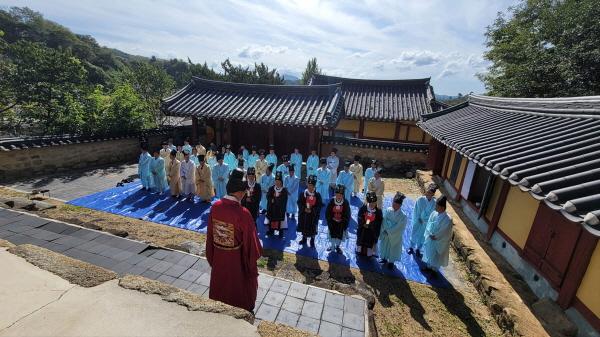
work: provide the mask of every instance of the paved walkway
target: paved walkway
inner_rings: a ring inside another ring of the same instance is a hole
[[[189,311],[186,307],[162,300],[160,296],[150,295],[120,287],[115,279],[92,288],[86,288],[72,284],[50,272],[38,268],[23,259],[0,248],[0,270],[11,271],[0,276],[0,336],[193,336],[238,336],[259,337],[256,328],[246,321],[223,315],[199,311]]]
[[[150,246],[144,243],[123,238],[104,233],[9,210],[0,209],[0,237],[15,244],[33,244],[90,263],[115,271],[120,275],[131,274],[140,275],[167,283],[207,297],[210,278],[210,267],[204,258],[180,252]],[[365,300],[323,289],[260,274],[259,279],[259,287],[255,310],[257,322],[261,320],[274,321],[318,334],[324,337],[335,336],[365,336],[366,326],[366,305]]]

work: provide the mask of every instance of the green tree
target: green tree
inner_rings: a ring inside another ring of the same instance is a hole
[[[488,27],[486,34],[488,51],[483,56],[492,63],[487,72],[479,75],[480,79],[484,82],[490,95],[524,97],[545,97],[595,95],[600,94],[600,28],[598,21],[600,15],[600,7],[597,0],[569,0],[561,1],[539,0],[527,0],[509,9],[508,15],[500,13],[494,23]]]
[[[301,84],[306,85],[308,85],[313,75],[320,74],[322,74],[322,70],[319,67],[317,63],[317,59],[313,58],[308,61],[308,62],[306,67],[302,75],[301,80]]]

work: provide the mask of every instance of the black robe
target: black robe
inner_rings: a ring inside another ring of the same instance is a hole
[[[283,187],[278,197],[275,196],[275,185],[269,188],[267,195],[267,217],[271,223],[269,226],[273,229],[280,229],[281,222],[285,220],[286,216],[286,212],[288,193],[287,189]]]
[[[241,202],[242,206],[243,206],[249,210],[255,222],[258,216],[259,206],[260,201],[261,197],[261,187],[259,183],[255,183],[254,188],[251,189],[248,187]]]
[[[318,223],[322,206],[322,199],[320,195],[315,189],[313,199],[308,201],[312,204],[310,207],[310,212],[306,212],[307,206],[307,198],[304,191],[301,193],[298,199],[298,206],[299,212],[298,221],[297,232],[301,232],[306,237],[311,237],[317,234]]]
[[[356,245],[367,248],[373,248],[376,243],[377,243],[383,219],[382,211],[376,207],[373,218],[368,225],[367,222],[367,215],[368,217],[367,205],[363,205],[358,212],[358,221],[357,236]]]
[[[330,237],[342,240],[344,233],[348,227],[349,222],[351,213],[350,212],[350,206],[348,200],[344,199],[344,201],[341,206],[341,210],[337,210],[335,203],[335,198],[332,198],[327,206],[325,214],[328,226],[329,232]]]

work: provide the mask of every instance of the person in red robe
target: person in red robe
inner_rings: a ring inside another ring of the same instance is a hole
[[[206,257],[212,269],[210,283],[209,298],[215,300],[250,311],[254,310],[258,286],[258,276],[257,261],[262,254],[262,247],[257,235],[253,218],[249,211],[240,204],[247,188],[243,170],[235,169],[231,174],[226,187],[228,194],[212,205],[208,219],[206,246]]]

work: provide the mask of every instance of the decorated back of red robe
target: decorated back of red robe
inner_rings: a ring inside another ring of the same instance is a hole
[[[243,207],[236,201],[224,198],[212,204],[208,222],[206,248],[206,257],[212,268],[210,285],[209,298],[251,311],[253,311],[257,294],[258,280],[257,260],[262,255],[262,248],[256,232],[254,221],[249,211]]]

